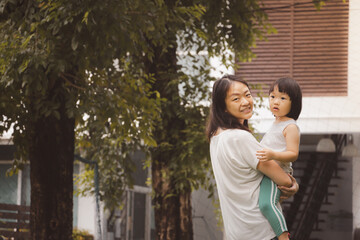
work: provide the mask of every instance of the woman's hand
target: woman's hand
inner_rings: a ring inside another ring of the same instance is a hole
[[[278,187],[282,193],[280,197],[280,200],[284,200],[289,198],[296,194],[296,193],[299,189],[299,186],[296,180],[293,176],[289,174],[290,177],[292,181],[292,185],[291,187],[279,186]]]
[[[264,149],[257,151],[256,154],[258,160],[263,162],[266,161],[273,160],[275,155],[275,152],[269,149]]]

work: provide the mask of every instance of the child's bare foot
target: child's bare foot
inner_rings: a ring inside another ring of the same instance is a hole
[[[280,240],[289,240],[289,236],[288,232],[285,232],[281,234],[278,238]]]

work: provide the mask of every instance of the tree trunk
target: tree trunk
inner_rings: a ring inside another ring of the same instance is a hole
[[[161,156],[158,156],[157,160],[152,163],[152,173],[153,189],[155,192],[154,202],[155,208],[155,217],[156,239],[161,240],[173,240],[177,239],[182,240],[193,240],[193,235],[192,217],[191,208],[191,189],[185,192],[178,194],[174,192],[173,182],[164,177],[164,173],[167,172],[168,167],[162,163],[165,159],[161,159]],[[152,157],[156,157],[154,153]]]
[[[185,239],[189,240],[193,239],[193,227],[192,216],[191,195],[191,189],[188,189],[187,191],[183,193],[179,196],[179,200],[180,204],[179,203],[180,211],[180,228],[181,230],[179,239]]]
[[[155,193],[154,199],[153,199],[155,207],[155,219],[156,235],[156,239],[161,240],[173,239],[177,239],[179,223],[178,201],[178,197],[171,195],[173,190],[172,183],[164,179],[163,176],[166,170],[166,166],[162,163],[160,158],[156,161],[153,161],[152,168],[152,175],[153,189]],[[152,157],[153,158],[155,154],[153,154]]]
[[[154,46],[154,57],[153,61],[147,63],[148,73],[154,74],[156,81],[152,89],[159,92],[162,97],[168,99],[161,105],[161,119],[158,123],[154,134],[154,138],[159,146],[151,152],[152,164],[152,183],[155,194],[153,201],[155,208],[156,239],[161,240],[172,240],[176,239],[183,240],[193,240],[193,232],[191,210],[191,188],[189,187],[181,193],[177,192],[175,186],[176,182],[171,178],[171,171],[175,170],[170,166],[182,163],[171,162],[175,160],[180,150],[175,147],[180,145],[177,141],[181,141],[184,130],[186,126],[185,121],[179,117],[178,109],[182,108],[180,101],[178,85],[173,83],[178,77],[177,73],[178,69],[176,51],[176,35],[172,36],[168,33],[167,37],[170,43],[167,52]],[[161,146],[165,143],[165,147]]]
[[[48,97],[47,101],[55,101],[61,104],[58,110],[61,119],[56,118],[53,114],[47,117],[41,117],[32,121],[29,125],[31,134],[29,154],[30,164],[31,192],[31,200],[30,223],[31,239],[35,240],[67,240],[72,239],[72,233],[73,217],[72,213],[73,207],[73,172],[74,150],[74,119],[68,118],[65,109],[65,105],[69,93],[64,89],[60,80],[59,80],[55,87],[49,91]],[[36,108],[32,107],[32,114],[36,114]]]

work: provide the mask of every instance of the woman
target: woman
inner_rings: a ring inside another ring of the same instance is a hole
[[[232,75],[228,75],[216,81],[213,87],[211,111],[207,128],[207,136],[210,143],[210,154],[217,187],[224,224],[225,236],[226,240],[239,240],[243,239],[256,240],[264,240],[277,239],[275,234],[266,218],[261,213],[258,204],[260,184],[264,174],[274,181],[284,193],[284,198],[294,195],[298,189],[298,185],[294,178],[285,173],[277,163],[273,161],[268,161],[260,162],[256,156],[256,151],[261,150],[262,146],[256,141],[248,127],[248,119],[252,118],[253,110],[253,101],[248,84],[244,81]]]

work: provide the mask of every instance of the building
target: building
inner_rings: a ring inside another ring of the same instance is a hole
[[[303,92],[303,106],[301,115],[297,122],[301,130],[300,157],[294,165],[295,175],[300,184],[313,186],[315,188],[305,187],[294,198],[292,202],[300,201],[300,195],[302,199],[297,205],[297,211],[291,213],[295,219],[287,215],[287,221],[292,221],[292,230],[295,234],[295,239],[351,239],[356,228],[360,228],[360,206],[359,202],[360,182],[359,174],[360,124],[360,98],[358,94],[360,90],[360,44],[360,1],[328,0],[319,12],[315,9],[312,2],[307,0],[279,1],[263,0],[270,21],[277,30],[277,34],[270,35],[267,42],[258,42],[254,51],[257,56],[252,62],[244,63],[239,63],[240,68],[235,72],[253,84],[260,84],[265,93],[271,82],[281,77],[290,76],[299,82]],[[258,132],[262,134],[270,127],[273,117],[268,109],[263,106],[257,113],[252,122]],[[289,210],[291,203],[283,205],[285,211]],[[356,146],[354,154],[349,154],[348,150]],[[298,231],[310,232],[306,237]],[[314,169],[312,176],[304,177]],[[319,169],[327,169],[328,173],[319,171]]]

